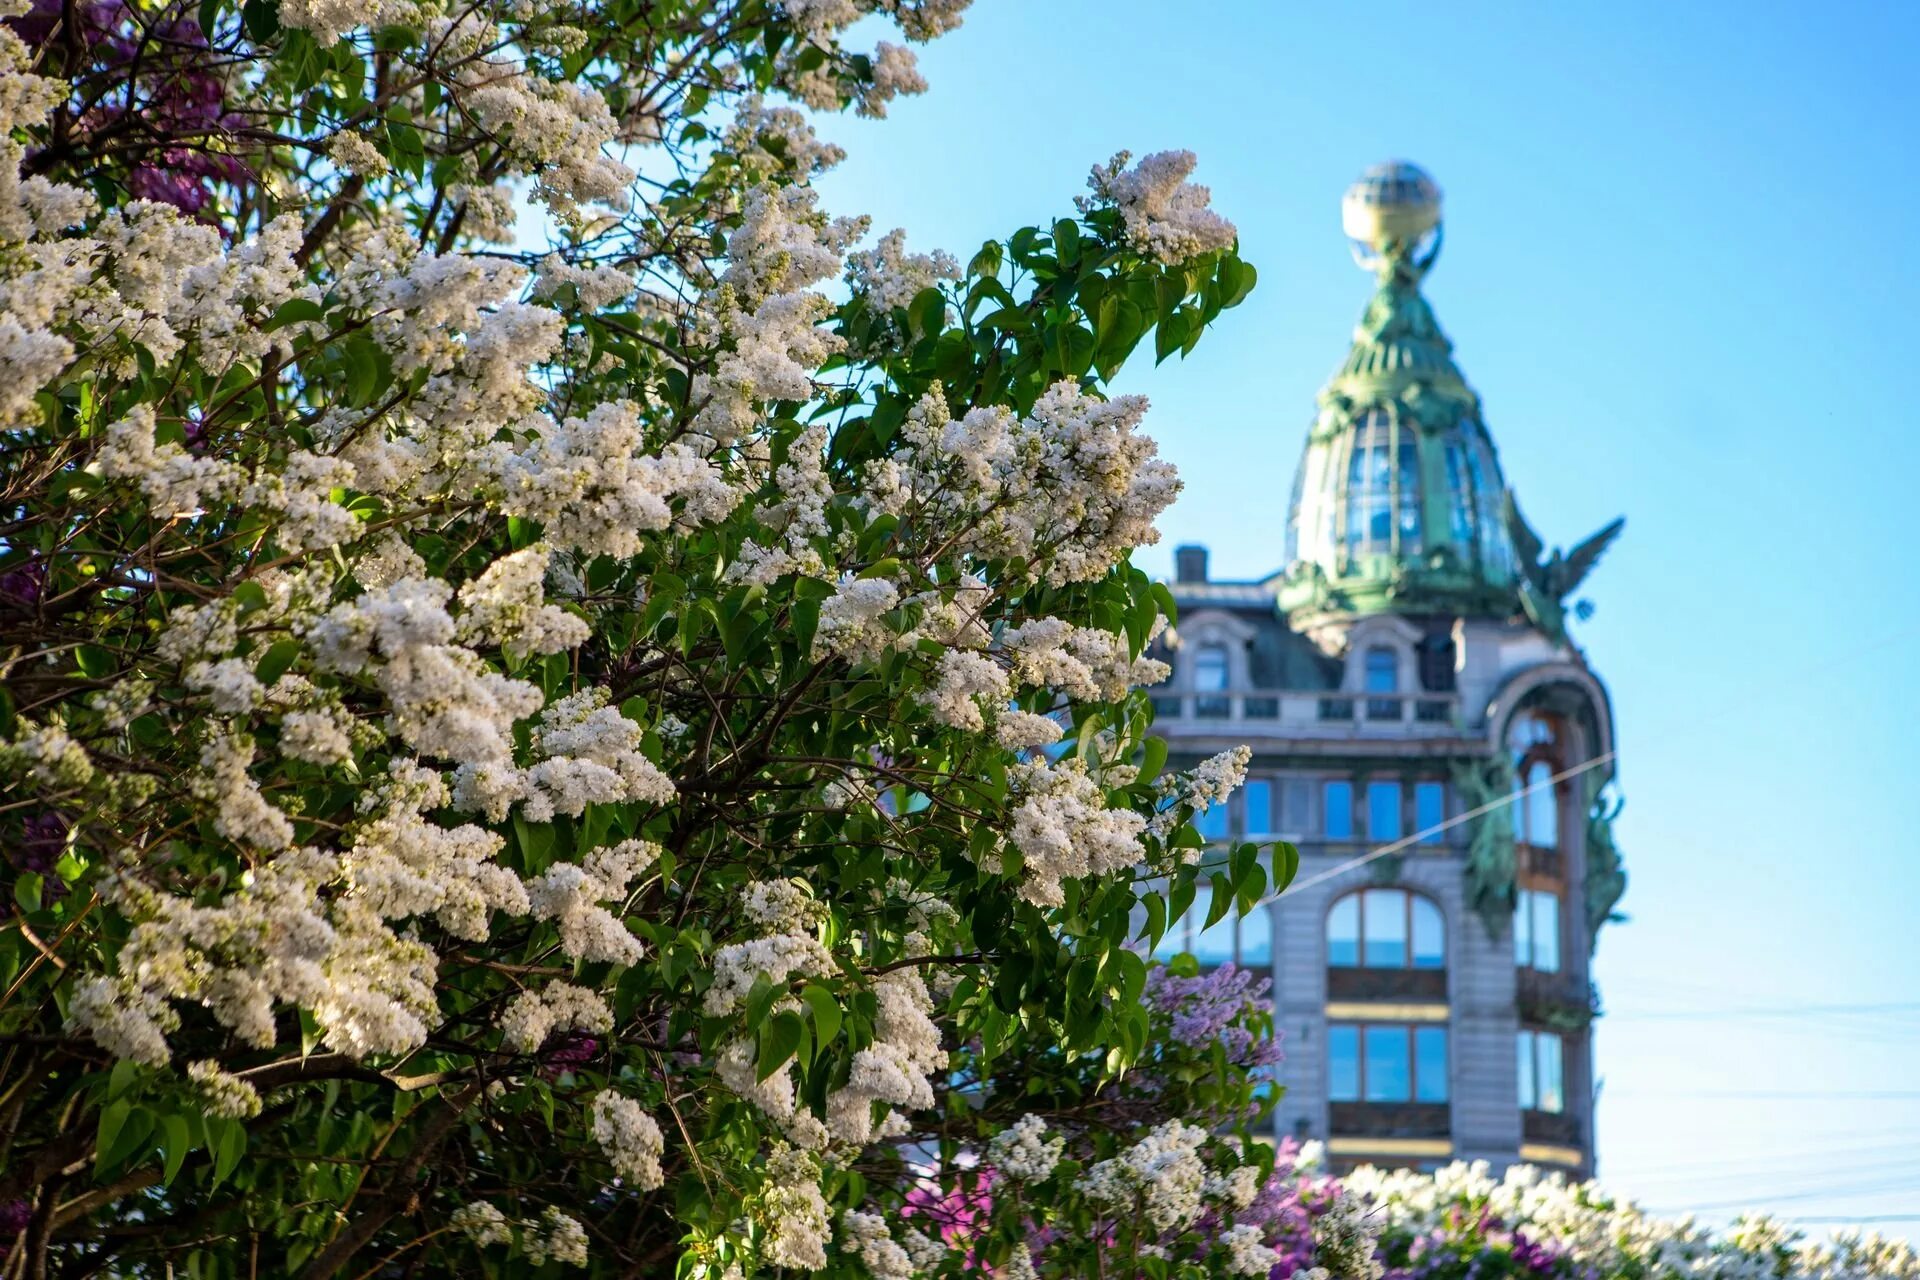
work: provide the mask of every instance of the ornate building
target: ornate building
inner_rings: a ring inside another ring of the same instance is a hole
[[[1419,288],[1441,243],[1440,191],[1418,167],[1397,162],[1372,169],[1345,194],[1342,219],[1358,260],[1379,279],[1344,362],[1323,391],[1295,479],[1283,571],[1256,581],[1211,581],[1204,547],[1178,548],[1173,592],[1181,611],[1169,682],[1154,690],[1159,725],[1176,760],[1190,762],[1243,742],[1254,749],[1247,786],[1202,823],[1215,840],[1291,840],[1301,853],[1293,888],[1243,918],[1205,927],[1206,903],[1197,903],[1160,949],[1272,972],[1277,1025],[1287,1044],[1278,1132],[1326,1140],[1333,1164],[1438,1164],[1454,1157],[1593,1171],[1590,953],[1625,884],[1608,831],[1614,738],[1608,692],[1565,632],[1567,598],[1620,527],[1617,521],[1570,553],[1547,556],[1511,500],[1481,408]]]

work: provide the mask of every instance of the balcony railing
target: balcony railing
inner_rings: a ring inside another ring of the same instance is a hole
[[[1182,693],[1170,691],[1156,691],[1150,696],[1157,718],[1203,730],[1211,726],[1248,722],[1298,733],[1348,737],[1426,737],[1459,734],[1459,700],[1457,695],[1392,695],[1289,691]]]

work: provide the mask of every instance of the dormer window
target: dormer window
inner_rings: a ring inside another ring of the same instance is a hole
[[[1196,718],[1227,718],[1230,712],[1230,701],[1227,695],[1230,681],[1228,652],[1224,646],[1217,644],[1203,644],[1195,651],[1192,673]]]

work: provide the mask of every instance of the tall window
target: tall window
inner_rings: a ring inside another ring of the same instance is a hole
[[[1402,813],[1402,787],[1398,781],[1374,780],[1367,783],[1368,835],[1374,842],[1386,842],[1400,839],[1403,834]]]
[[[1446,832],[1437,829],[1445,820],[1445,784],[1438,781],[1419,781],[1414,786],[1415,812],[1415,826],[1421,843],[1443,843],[1446,838]]]
[[[1232,962],[1244,968],[1269,969],[1272,962],[1272,923],[1268,908],[1260,905],[1243,918],[1232,908],[1210,927],[1205,923],[1213,904],[1211,885],[1203,882],[1196,885],[1196,894],[1187,911],[1178,919],[1171,922],[1153,952],[1155,957],[1165,962],[1184,952],[1193,955],[1205,969]],[[1144,905],[1135,906],[1130,927],[1136,936],[1145,929],[1148,917]],[[1150,888],[1164,896],[1168,893],[1165,881],[1155,881]]]
[[[1548,716],[1530,712],[1517,717],[1509,731],[1509,745],[1514,761],[1515,791],[1512,816],[1515,841],[1543,849],[1558,849],[1560,840],[1558,785],[1553,781],[1561,760],[1558,725]]]
[[[1332,1024],[1328,1029],[1329,1100],[1336,1102],[1407,1103],[1445,1103],[1449,1096],[1447,1030],[1444,1026],[1383,1024]]]
[[[1560,897],[1556,892],[1530,888],[1520,890],[1517,895],[1514,922],[1515,959],[1517,965],[1544,973],[1560,972]]]
[[[1525,1029],[1518,1032],[1517,1053],[1519,1105],[1525,1109],[1561,1114],[1565,1109],[1564,1070],[1564,1051],[1562,1038],[1555,1033]]]
[[[1401,702],[1397,696],[1399,680],[1399,660],[1396,651],[1385,647],[1374,647],[1367,650],[1364,663],[1364,684],[1367,695],[1367,717],[1374,720],[1392,720],[1401,718]]]
[[[1222,645],[1202,645],[1195,653],[1193,672],[1193,685],[1196,696],[1195,716],[1206,718],[1226,718],[1229,714],[1229,700],[1226,695],[1229,685],[1228,652]]]
[[[1353,838],[1353,787],[1351,782],[1340,780],[1329,780],[1323,786],[1323,833],[1329,840],[1347,840]]]
[[[1193,820],[1193,824],[1197,832],[1209,842],[1225,841],[1229,835],[1229,809],[1226,803],[1216,802],[1203,812],[1196,814]]]
[[[1328,965],[1338,967],[1441,969],[1445,964],[1444,928],[1439,908],[1429,899],[1397,889],[1369,889],[1345,895],[1332,906],[1327,919]]]
[[[1419,463],[1417,437],[1411,429],[1395,430],[1387,414],[1376,410],[1354,425],[1348,464],[1348,506],[1346,514],[1346,543],[1348,555],[1370,553],[1379,554],[1419,552],[1421,545]]]
[[[1273,783],[1264,779],[1249,779],[1243,784],[1242,792],[1244,811],[1243,833],[1246,838],[1255,840],[1269,838],[1276,832],[1273,809]]]

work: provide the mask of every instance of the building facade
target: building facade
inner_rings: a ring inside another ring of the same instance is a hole
[[[1480,408],[1419,288],[1440,247],[1440,191],[1417,167],[1394,163],[1371,170],[1346,194],[1342,217],[1358,258],[1379,280],[1344,362],[1321,394],[1294,484],[1283,569],[1258,581],[1213,581],[1203,547],[1176,550],[1177,633],[1162,655],[1174,672],[1152,695],[1174,761],[1190,763],[1243,742],[1254,750],[1246,787],[1202,822],[1210,838],[1292,841],[1301,854],[1293,886],[1244,918],[1205,928],[1206,904],[1199,901],[1159,949],[1272,972],[1276,1024],[1287,1046],[1278,1134],[1325,1140],[1332,1163],[1431,1166],[1456,1158],[1594,1171],[1590,953],[1625,884],[1609,832],[1615,735],[1607,691],[1565,631],[1569,595],[1619,528],[1618,521],[1569,553],[1546,554],[1513,503]]]

